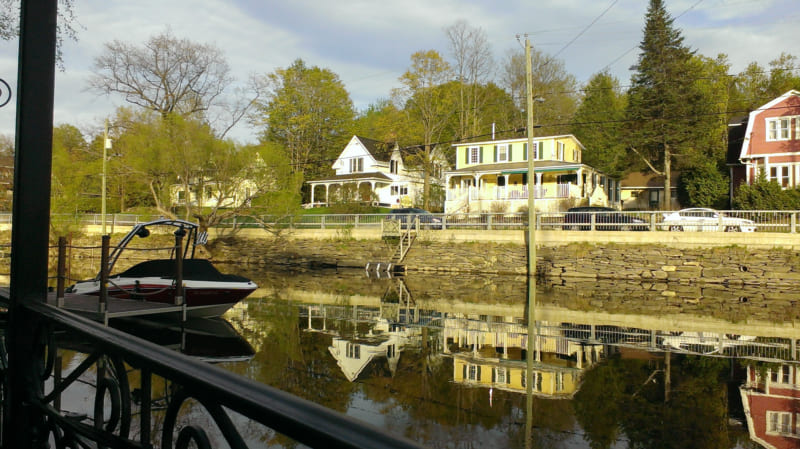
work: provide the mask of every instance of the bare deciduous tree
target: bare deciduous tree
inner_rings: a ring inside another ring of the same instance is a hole
[[[154,111],[164,117],[171,114],[204,119],[211,123],[219,122],[224,115],[225,124],[221,126],[223,135],[244,116],[244,111],[253,104],[253,100],[239,100],[232,103],[223,95],[232,84],[234,80],[222,51],[213,45],[196,43],[189,40],[175,37],[168,30],[152,37],[142,46],[116,40],[105,44],[105,50],[94,60],[94,74],[89,81],[90,88],[102,94],[120,94],[129,103]]]
[[[480,88],[493,78],[493,59],[490,46],[485,31],[478,27],[472,27],[465,21],[461,20],[444,29],[449,41],[451,55],[454,61],[453,66],[454,76],[459,83],[458,114],[458,128],[455,137],[458,139],[478,134],[481,121],[481,110],[486,101],[486,90]]]

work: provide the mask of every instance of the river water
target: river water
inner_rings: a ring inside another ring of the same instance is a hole
[[[589,283],[542,285],[530,293],[525,277],[409,274],[403,277],[377,278],[360,270],[275,273],[253,270],[245,273],[262,287],[223,317],[239,335],[221,337],[218,346],[204,342],[202,348],[215,347],[216,355],[185,348],[192,355],[222,362],[222,367],[435,448],[710,448],[799,447],[796,409],[800,407],[796,343],[800,335],[792,314],[762,312],[763,291],[735,288],[666,287],[651,284]],[[269,447],[295,447],[275,435],[260,440]],[[789,298],[774,307],[792,307],[795,299]]]
[[[737,287],[595,281],[542,284],[530,291],[526,277],[412,273],[401,277],[368,275],[362,270],[324,270],[300,272],[273,272],[250,266],[219,266],[222,271],[246,275],[261,287],[218,320],[202,322],[198,332],[180,331],[111,324],[171,348],[434,448],[719,448],[800,447],[800,375],[797,364],[800,330],[797,307],[800,291]],[[265,428],[234,418],[250,447],[293,448],[299,445]],[[64,402],[86,402],[83,392]],[[70,364],[79,364],[83,357],[72,357]]]

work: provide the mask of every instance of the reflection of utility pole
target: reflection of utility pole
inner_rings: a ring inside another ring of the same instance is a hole
[[[665,353],[665,357],[664,390],[664,398],[665,404],[669,402],[671,390],[671,351],[667,350]]]

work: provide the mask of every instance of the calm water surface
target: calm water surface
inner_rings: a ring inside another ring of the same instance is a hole
[[[708,448],[799,447],[796,412],[800,405],[795,361],[800,333],[791,314],[764,312],[762,303],[776,294],[756,290],[611,283],[540,285],[534,296],[528,292],[525,278],[410,274],[402,278],[369,278],[362,270],[303,273],[244,272],[262,287],[223,317],[233,328],[216,341],[184,346],[196,356],[225,361],[223,367],[435,448]],[[296,447],[277,436],[261,437],[250,435],[269,447]],[[787,291],[779,304],[793,310],[795,298]],[[536,306],[527,308],[529,296]]]

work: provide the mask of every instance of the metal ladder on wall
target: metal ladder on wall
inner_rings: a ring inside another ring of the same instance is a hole
[[[419,219],[417,216],[413,221],[407,224],[406,229],[403,229],[401,220],[387,219],[381,222],[382,232],[381,230],[382,239],[386,242],[392,242],[396,239],[398,243],[390,257],[388,262],[368,262],[365,269],[369,273],[375,272],[380,276],[381,273],[391,274],[406,271],[401,264],[413,243],[416,237],[416,231],[419,226]]]

